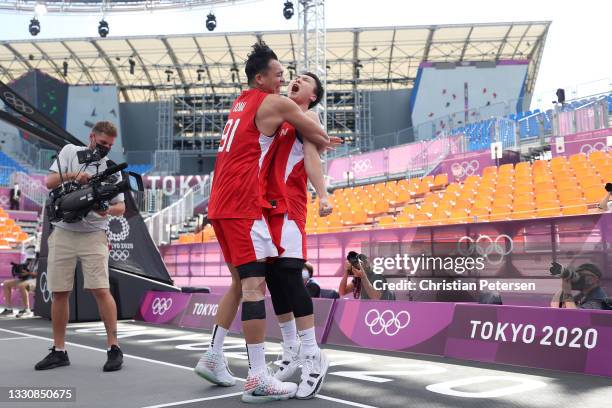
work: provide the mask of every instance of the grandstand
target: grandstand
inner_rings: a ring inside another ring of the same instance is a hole
[[[286,78],[290,80],[297,70],[297,33],[292,31],[263,31],[256,33],[234,33],[139,37],[88,38],[67,40],[14,41],[6,41],[0,52],[0,81],[11,82],[34,68],[43,71],[51,77],[76,87],[94,84],[116,86],[119,93],[122,131],[131,138],[125,141],[128,157],[131,151],[149,152],[149,160],[133,164],[150,163],[158,167],[170,161],[164,156],[154,159],[154,151],[174,150],[180,153],[180,163],[174,171],[181,174],[209,173],[231,102],[246,85],[241,66],[251,44],[258,39],[263,39],[275,49],[286,70]],[[327,94],[327,126],[329,133],[343,137],[348,144],[336,154],[377,149],[432,137],[432,126],[438,128],[440,120],[450,126],[455,105],[440,108],[425,122],[411,122],[410,97],[424,63],[433,64],[430,68],[442,72],[450,69],[450,62],[459,70],[465,64],[498,62],[507,68],[509,63],[525,64],[509,67],[525,73],[512,93],[514,100],[494,102],[489,106],[480,106],[477,98],[467,107],[469,124],[492,117],[511,114],[528,109],[550,24],[547,20],[505,23],[440,25],[346,29],[328,29],[326,34]],[[77,58],[65,77],[54,61]],[[401,132],[399,140],[388,140],[379,136],[391,132]],[[134,75],[130,73],[130,59],[136,62]],[[492,69],[490,64],[476,69]]]

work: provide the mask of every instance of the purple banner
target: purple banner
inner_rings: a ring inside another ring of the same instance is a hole
[[[351,172],[355,179],[365,179],[384,175],[387,171],[387,150],[377,151],[333,160],[328,163],[328,175],[331,179],[332,183],[347,179],[347,172]]]
[[[443,157],[459,148],[459,137],[446,137],[428,141],[418,142],[348,157],[340,158],[329,161],[327,173],[333,183],[346,181],[349,173],[356,180],[364,179],[391,174],[403,173],[409,170],[417,171],[430,168],[430,164],[438,161]]]
[[[565,136],[554,137],[553,136],[551,146],[552,157],[563,156],[569,156],[580,153],[583,153],[587,155],[594,151],[606,151],[610,150],[607,141],[608,137],[612,136],[612,129],[602,129],[600,130],[591,131]]]
[[[144,321],[154,323],[167,323],[182,327],[202,329],[211,329],[215,323],[215,319],[218,309],[218,305],[222,297],[222,294],[202,293],[188,294],[169,292],[148,292],[141,306],[141,314]],[[325,338],[327,325],[332,312],[334,299],[313,299],[315,319],[316,338],[319,343],[323,342]],[[266,338],[282,339],[280,328],[276,319],[270,296],[266,296],[265,301],[267,318],[266,323]],[[240,307],[229,329],[230,332],[238,334],[242,333],[241,322],[241,312]]]
[[[145,296],[140,307],[140,314],[144,321],[150,323],[159,323],[174,324],[178,325],[185,309],[189,302],[191,295],[178,292],[166,292],[148,291]]]
[[[163,194],[168,196],[178,194],[183,195],[189,188],[199,184],[200,186],[204,186],[209,179],[209,175],[182,175],[178,176],[144,176],[143,180],[145,187],[154,190],[161,190]]]
[[[612,312],[600,311],[525,307],[472,305],[457,304],[443,355],[456,358],[576,372],[595,375],[612,376],[612,318]]]
[[[447,328],[452,322],[454,303],[391,302],[348,300],[339,300],[335,310],[329,334],[326,342],[330,344],[355,346],[374,349],[405,351],[439,355],[443,354]]]
[[[345,346],[355,346],[369,349],[402,351],[436,355],[462,359],[559,370],[612,377],[612,348],[612,313],[605,311],[464,304],[460,303],[397,302],[313,299],[317,342]],[[155,323],[167,323],[182,327],[210,329],[213,325],[221,296],[217,294],[190,294],[151,291],[146,294],[140,309],[144,321]],[[267,320],[266,337],[281,339],[280,331],[268,296],[266,300]],[[236,333],[240,331],[239,311],[229,331]]]
[[[519,162],[520,157],[509,152],[504,152],[504,155],[497,164],[493,158],[492,160],[490,150],[474,152],[452,154],[442,160],[437,168],[429,174],[435,175],[447,173],[449,182],[461,182],[471,175],[481,175],[485,167]]]
[[[222,294],[202,293],[196,293],[191,295],[189,302],[180,321],[179,326],[182,327],[202,329],[211,329],[215,323],[215,319],[218,309],[218,305],[222,297]]]

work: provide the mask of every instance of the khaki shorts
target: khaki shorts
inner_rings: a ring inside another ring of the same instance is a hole
[[[55,227],[48,240],[49,251],[47,269],[48,288],[50,292],[63,292],[72,290],[77,259],[81,261],[85,289],[92,289],[109,288],[108,260],[109,256],[108,239],[105,231],[87,232],[75,232]]]

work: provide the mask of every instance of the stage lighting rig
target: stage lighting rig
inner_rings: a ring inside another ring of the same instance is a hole
[[[33,18],[32,18],[29,24],[29,31],[32,36],[36,36],[40,33],[40,29],[41,29],[39,20],[35,17]]]
[[[286,20],[287,18],[287,20],[291,19],[294,14],[294,6],[292,2],[288,0],[284,4],[283,14]]]
[[[106,38],[109,33],[109,24],[103,19],[99,22],[98,31],[99,35],[103,38]]]
[[[206,25],[206,29],[207,27],[208,31],[214,31],[217,25],[216,19],[215,15],[212,12],[207,15]]]

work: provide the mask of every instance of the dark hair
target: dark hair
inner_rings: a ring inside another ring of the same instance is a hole
[[[252,46],[252,50],[248,55],[245,68],[245,72],[247,77],[248,83],[251,84],[257,74],[266,72],[267,71],[270,60],[278,60],[277,56],[272,49],[267,46],[265,42],[261,41],[256,43]]]
[[[305,262],[307,263],[304,263],[304,269],[305,267],[308,271],[310,277],[312,278],[314,271],[313,266],[309,263]]]
[[[319,104],[324,95],[324,89],[322,84],[318,76],[315,74],[311,72],[305,72],[304,75],[306,75],[314,79],[316,85],[315,96],[316,94],[316,99],[309,104],[308,108],[311,109],[317,105],[318,104]]]
[[[583,271],[587,271],[592,273],[601,279],[602,277],[602,273],[599,268],[595,265],[591,263],[587,263],[580,265],[576,270],[576,272]]]

